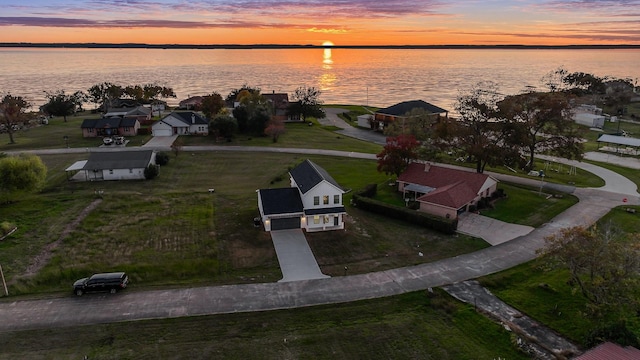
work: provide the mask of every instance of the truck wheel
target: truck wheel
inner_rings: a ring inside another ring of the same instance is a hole
[[[82,296],[83,294],[83,293],[82,289],[77,289],[76,288],[75,293],[78,296]]]
[[[111,288],[110,291],[111,294],[115,294],[117,291],[117,289],[115,288]]]

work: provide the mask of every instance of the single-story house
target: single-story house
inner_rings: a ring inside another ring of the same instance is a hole
[[[461,212],[469,211],[471,207],[476,206],[482,198],[489,198],[497,189],[498,180],[488,175],[479,173],[434,165],[427,163],[412,162],[398,178],[398,190],[404,194],[405,199],[414,200],[419,203],[419,210],[430,214],[447,218],[456,219]]]
[[[97,119],[84,119],[81,125],[81,128],[83,133],[83,137],[88,138],[96,137],[113,136],[117,135],[122,136],[136,136],[140,127],[140,123],[136,117],[105,117]]]
[[[149,165],[155,164],[156,153],[152,150],[140,150],[138,151],[96,151],[89,154],[88,160],[77,161],[65,170],[70,180],[81,181],[126,180],[145,180],[144,171]]]
[[[435,123],[441,117],[448,117],[448,111],[437,106],[421,100],[413,100],[399,103],[389,107],[375,111],[373,122],[371,123],[372,129],[382,131],[390,123],[405,120],[410,112],[415,109],[422,109],[427,115],[432,116]]]
[[[173,112],[152,125],[152,132],[153,136],[191,135],[209,135],[208,120],[196,112],[190,111],[185,112]]]
[[[180,101],[179,103],[179,107],[180,109],[189,110],[199,110],[205,97],[202,96],[193,96]]]
[[[125,118],[123,117],[136,118],[141,123],[150,120],[152,116],[152,112],[151,108],[143,106],[137,106],[133,108],[111,108],[107,113],[102,116],[106,118],[116,117]]]
[[[300,121],[301,119],[299,114],[293,115],[294,114],[288,115],[288,109],[290,104],[289,97],[287,93],[277,93],[276,94],[274,90],[271,94],[268,93],[262,94],[272,106],[272,119],[279,120],[287,122]]]
[[[345,229],[343,216],[347,213],[342,203],[344,191],[338,183],[322,168],[310,160],[306,160],[289,172],[291,186],[287,188],[263,189],[258,190],[258,206],[261,220],[266,231],[290,229],[304,229],[309,232]]]

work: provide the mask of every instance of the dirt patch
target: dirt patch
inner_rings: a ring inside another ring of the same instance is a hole
[[[46,245],[38,255],[34,257],[32,261],[25,271],[26,272],[19,277],[24,278],[32,277],[35,275],[48,263],[52,256],[53,252],[70,233],[76,229],[76,228],[86,217],[90,213],[102,202],[101,198],[95,200],[90,204],[70,223],[66,226],[57,240]]]

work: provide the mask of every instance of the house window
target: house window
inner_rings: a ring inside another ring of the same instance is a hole
[[[113,175],[114,172],[113,169],[110,169],[109,172],[109,174]]]
[[[314,196],[314,205],[317,205],[315,206],[319,205],[319,196]]]
[[[324,224],[328,224],[330,219],[328,215],[325,215],[323,218],[323,222]]]
[[[133,169],[129,169],[129,173],[132,174],[133,173]]]
[[[329,203],[329,197],[328,195],[324,195],[323,198],[323,203],[324,205],[328,205]]]
[[[334,195],[334,198],[333,203],[335,204],[339,204],[340,202],[340,195]]]
[[[319,215],[315,215],[313,219],[314,219],[314,224],[319,224],[320,222],[320,217]]]

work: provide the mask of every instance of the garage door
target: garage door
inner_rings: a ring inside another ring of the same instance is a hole
[[[172,129],[157,129],[153,131],[153,136],[170,136],[172,135],[171,130]]]
[[[301,227],[300,224],[301,220],[300,217],[290,218],[272,219],[271,222],[271,230],[273,230],[298,229]]]

